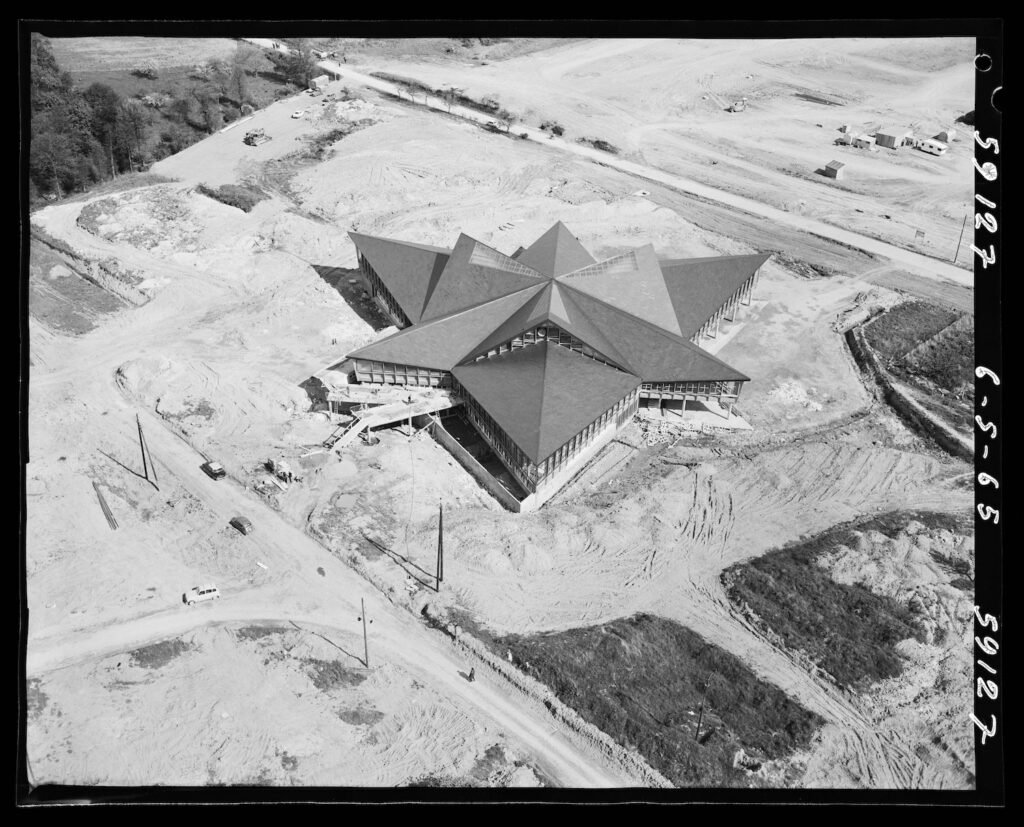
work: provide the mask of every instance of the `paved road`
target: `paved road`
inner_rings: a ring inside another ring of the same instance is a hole
[[[969,286],[974,284],[973,273],[948,263],[816,220],[781,210],[751,199],[691,181],[656,168],[621,159],[611,154],[583,145],[565,141],[533,127],[516,125],[515,130],[558,150],[681,190],[690,194],[769,219],[773,221],[884,257],[916,273],[932,278]],[[317,65],[331,73],[342,76],[344,80],[391,94],[406,93],[405,89],[395,84],[360,72],[331,60],[323,60]],[[451,114],[480,123],[492,121],[493,117],[454,104],[450,109]],[[417,96],[416,100],[436,110],[447,112],[449,108],[445,101],[431,96]],[[264,48],[272,48],[273,41],[259,38],[248,41]]]

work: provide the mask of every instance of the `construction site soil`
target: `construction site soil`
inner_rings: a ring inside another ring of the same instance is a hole
[[[665,772],[679,783],[885,788],[966,788],[973,785],[967,595],[955,582],[971,559],[971,531],[911,522],[877,529],[862,521],[907,510],[965,517],[972,512],[971,468],[905,426],[867,386],[836,324],[903,299],[893,289],[969,311],[971,289],[602,166],[361,90],[325,120],[289,117],[307,98],[283,100],[257,113],[250,125],[275,137],[257,148],[242,144],[242,129],[214,135],[153,167],[167,182],[50,206],[33,214],[32,223],[78,262],[114,261],[142,299],[116,308],[61,298],[85,318],[65,322],[41,297],[61,261],[34,247],[27,511],[29,758],[34,783],[634,786],[649,776],[525,703],[512,684],[464,680],[471,658],[419,622],[424,603],[467,613],[494,639],[513,635],[523,648],[581,637],[640,656],[629,690],[664,695],[665,709],[638,695],[660,724],[633,710],[613,736],[644,752],[680,709],[688,716],[708,657],[736,678],[735,719],[709,689],[712,739],[663,752]],[[754,304],[707,347],[752,378],[737,407],[753,430],[695,434],[666,421],[625,430],[543,509],[523,516],[505,511],[427,432],[379,431],[380,443],[325,452],[321,445],[338,425],[309,398],[310,376],[386,333],[348,282],[357,263],[347,230],[449,246],[462,231],[509,253],[560,219],[600,258],[649,241],[666,259],[781,250],[763,269]],[[633,135],[626,150],[654,165],[674,146],[679,172],[731,186],[726,161],[710,166],[732,117],[705,108],[695,76],[683,108],[678,59],[733,79],[752,71],[748,48],[654,43],[668,63],[642,55],[633,40],[557,46],[483,68],[481,87],[516,101],[516,83],[544,102],[544,116],[599,137],[629,135],[618,117],[636,105],[631,124],[659,123],[679,112],[706,122],[708,132],[657,143]],[[805,43],[769,44],[753,72],[858,90],[856,120],[931,119],[971,107],[961,76],[970,59],[957,41],[913,42],[930,69],[904,68],[869,41],[843,41],[809,63]],[[880,644],[902,665],[900,675],[841,687],[818,667],[805,627],[778,605],[799,581],[764,590],[756,618],[731,599],[721,576],[787,552],[786,574],[833,594],[865,589],[862,603],[915,621]],[[970,195],[970,153],[958,146],[948,159],[874,158],[879,181],[905,174],[919,184],[834,197],[828,184],[770,173],[771,200],[807,200],[809,210],[902,245],[883,219],[853,222],[854,204],[871,203],[872,216],[902,203],[933,239],[946,236]],[[789,132],[824,138],[818,109],[779,91],[754,107],[777,118],[761,149],[775,153]],[[257,184],[270,194],[246,212],[202,195],[197,185]],[[587,690],[575,700],[583,717],[609,675],[582,661],[563,664]],[[813,563],[784,547],[849,524]],[[643,673],[686,651],[697,666],[672,673],[672,693]],[[319,158],[297,158],[319,134],[366,119]],[[445,581],[433,591],[439,501],[445,505]],[[266,460],[285,459],[302,478],[283,489],[267,481]],[[214,581],[224,599],[186,608],[182,591]],[[139,458],[137,413],[156,462],[155,479]],[[594,61],[625,61],[620,75],[586,79]],[[770,703],[779,726],[755,731],[758,704]],[[214,483],[198,468],[205,458],[222,462],[228,478]],[[361,597],[371,618],[369,668],[364,664]],[[257,531],[244,537],[227,524],[236,513],[250,516]],[[115,532],[100,513],[94,481],[117,519]],[[573,95],[543,76],[574,78]],[[602,709],[630,709],[604,695]]]

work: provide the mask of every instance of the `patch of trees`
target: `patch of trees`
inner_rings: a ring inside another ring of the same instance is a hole
[[[83,90],[75,86],[70,74],[61,70],[45,37],[33,33],[30,53],[31,129],[29,165],[31,195],[63,196],[125,173],[142,171],[155,161],[179,151],[253,108],[249,85],[261,55],[258,49],[241,46],[228,61],[214,59],[193,68],[184,87],[129,98],[105,83],[93,83]],[[138,78],[156,79],[160,73],[155,61],[147,60],[131,72]]]

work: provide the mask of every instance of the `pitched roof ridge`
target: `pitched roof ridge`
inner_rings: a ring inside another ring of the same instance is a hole
[[[356,237],[363,239],[367,239],[402,245],[403,246],[414,247],[433,252],[451,254],[452,249],[429,244],[425,243],[368,234],[351,230],[346,232],[354,241]]]
[[[762,263],[766,262],[772,256],[773,252],[763,253],[759,253],[740,254],[686,258],[670,259],[659,259],[659,265],[677,266],[684,264],[747,258],[751,259],[760,257],[763,259]]]

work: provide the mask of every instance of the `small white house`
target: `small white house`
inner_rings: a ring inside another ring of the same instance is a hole
[[[864,134],[860,134],[853,137],[853,147],[860,149],[873,149],[875,145],[875,139],[871,136]]]
[[[329,82],[329,78],[327,74],[313,78],[311,81],[311,87],[319,91],[323,91],[327,86]]]
[[[921,141],[918,148],[923,151],[938,156],[945,154],[948,149],[948,145],[935,139],[926,139],[928,140]]]

